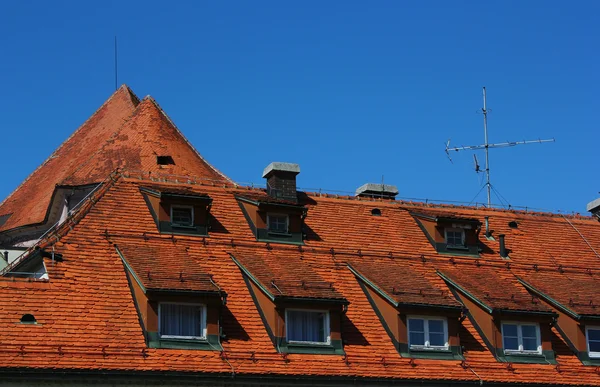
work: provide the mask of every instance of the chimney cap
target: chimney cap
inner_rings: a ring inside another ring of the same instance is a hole
[[[383,184],[377,183],[367,183],[357,188],[355,195],[358,196],[363,196],[376,197],[380,196],[387,197],[394,197],[399,194],[398,188],[394,185]]]
[[[587,211],[588,211],[594,214],[600,212],[600,198],[597,199],[587,204]]]
[[[284,172],[298,174],[300,173],[300,169],[299,165],[294,163],[278,162],[272,162],[263,170],[263,178],[267,178],[275,172]]]

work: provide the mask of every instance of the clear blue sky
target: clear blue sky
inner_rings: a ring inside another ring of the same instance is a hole
[[[4,166],[0,197],[4,198],[114,92],[113,38],[119,36],[119,83],[127,83],[141,97],[151,93],[206,159],[236,181],[262,183],[261,172],[270,161],[287,161],[301,164],[300,187],[352,191],[365,182],[384,182],[397,185],[402,197],[471,201],[480,189],[483,176],[473,172],[471,151],[453,155],[453,164],[445,157],[444,144],[449,137],[456,146],[483,143],[481,86],[487,86],[491,142],[555,137],[556,144],[520,146],[491,152],[492,183],[510,204],[584,213],[586,203],[600,196],[598,145],[600,141],[598,118],[600,75],[600,1],[524,1],[333,1],[101,2],[4,1],[0,5],[0,109]],[[486,201],[483,190],[476,201]]]

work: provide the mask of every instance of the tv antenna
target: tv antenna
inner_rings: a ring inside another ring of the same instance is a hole
[[[481,111],[483,113],[484,129],[484,144],[480,145],[455,147],[450,148],[450,140],[447,141],[445,151],[451,162],[450,151],[455,151],[457,152],[467,150],[471,150],[473,151],[483,149],[485,150],[485,167],[487,195],[487,207],[491,209],[491,191],[489,157],[489,149],[494,148],[513,147],[511,146],[539,143],[555,142],[555,138],[549,139],[528,140],[520,141],[499,143],[489,144],[488,141],[487,116],[486,89],[487,88],[483,87],[483,107]],[[474,154],[475,172],[481,172],[478,161]]]

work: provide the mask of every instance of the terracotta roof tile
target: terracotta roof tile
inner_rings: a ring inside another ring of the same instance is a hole
[[[478,300],[492,309],[515,311],[542,312],[551,313],[551,310],[530,294],[518,281],[511,271],[506,269],[485,267],[478,267],[474,265],[445,265],[438,268],[439,272],[446,278],[473,296]]]
[[[167,290],[213,292],[218,293],[220,289],[200,263],[204,257],[190,252],[189,248],[172,242],[166,243],[160,240],[149,240],[129,238],[112,238],[121,254],[134,271],[137,277],[147,290]]]
[[[399,304],[410,304],[449,307],[455,307],[460,308],[462,305],[455,299],[447,288],[441,283],[434,284],[426,278],[426,274],[419,272],[425,270],[433,273],[433,268],[429,267],[420,269],[412,266],[419,265],[408,262],[404,262],[400,265],[397,261],[391,260],[372,259],[359,261],[355,259],[350,262],[351,267],[384,292],[389,297]]]

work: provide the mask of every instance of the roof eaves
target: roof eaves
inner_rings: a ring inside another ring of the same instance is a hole
[[[242,263],[238,261],[232,253],[229,253],[229,254],[233,261],[247,277],[267,295],[271,301],[275,302],[275,296],[254,276],[252,274]]]
[[[573,311],[562,304],[548,295],[544,293],[518,276],[515,276],[518,281],[527,289],[531,291],[541,298],[543,299],[561,311],[577,320],[581,319],[582,316]]]
[[[438,270],[436,270],[437,274],[446,282],[453,287],[457,289],[471,300],[477,304],[481,307],[487,312],[492,314],[495,310],[480,300],[471,293],[448,277]]]

